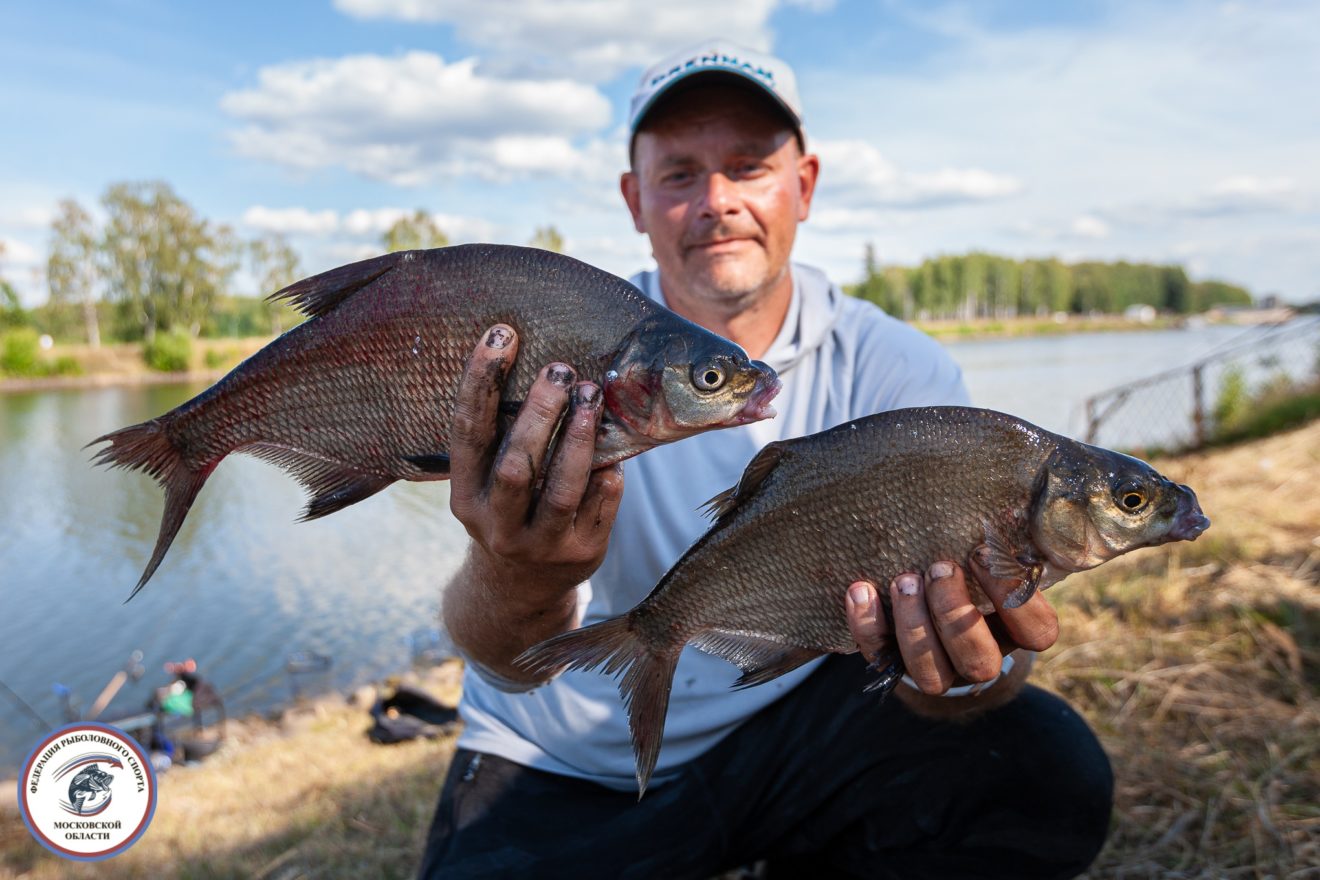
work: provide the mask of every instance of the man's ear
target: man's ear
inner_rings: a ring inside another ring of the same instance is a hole
[[[814,154],[806,154],[798,158],[797,171],[800,189],[800,199],[798,215],[798,222],[807,221],[811,205],[819,174],[820,164],[818,156]]]
[[[633,219],[635,230],[639,233],[646,233],[640,205],[640,181],[635,171],[627,171],[620,176],[620,191]]]

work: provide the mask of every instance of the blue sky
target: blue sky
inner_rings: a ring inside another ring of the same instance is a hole
[[[72,195],[89,208],[112,181],[164,178],[203,214],[249,235],[275,230],[290,236],[310,273],[375,252],[381,231],[402,211],[426,208],[455,240],[527,241],[537,226],[553,222],[565,235],[569,253],[623,275],[650,264],[646,240],[634,233],[617,194],[627,99],[642,67],[675,48],[716,35],[777,52],[796,67],[811,144],[823,157],[821,192],[796,254],[846,282],[857,278],[866,241],[888,262],[915,263],[925,256],[979,248],[1007,254],[1182,262],[1198,277],[1220,277],[1298,301],[1320,298],[1320,48],[1320,3],[979,2],[958,4],[861,0],[668,0],[337,0],[209,5],[129,0],[93,4],[49,1],[7,7],[0,30],[0,147],[0,269],[32,303],[45,297],[41,272],[55,200]]]

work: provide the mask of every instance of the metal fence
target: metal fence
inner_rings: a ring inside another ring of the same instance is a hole
[[[1221,419],[1232,410],[1235,402],[1257,397],[1272,388],[1303,385],[1320,381],[1320,317],[1306,317],[1283,323],[1251,327],[1196,362],[1094,395],[1085,401],[1086,439],[1091,444],[1140,452],[1177,451],[1198,448],[1212,439]]]

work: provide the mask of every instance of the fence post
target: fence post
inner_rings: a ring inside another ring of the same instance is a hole
[[[1194,407],[1193,417],[1194,423],[1194,443],[1196,449],[1205,445],[1206,437],[1203,371],[1204,363],[1192,367]]]

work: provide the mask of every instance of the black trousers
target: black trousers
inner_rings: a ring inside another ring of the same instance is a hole
[[[582,780],[532,770],[495,756],[458,750],[446,778],[420,870],[421,878],[701,878],[764,859],[771,877],[964,878],[1065,878],[1083,872],[1102,847],[1111,813],[1113,780],[1109,761],[1088,725],[1061,699],[1030,686],[1009,704],[966,723],[928,720],[909,711],[894,697],[882,702],[860,691],[866,680],[862,660],[856,655],[831,657],[808,680],[744,724],[668,783],[650,789],[643,800]]]

